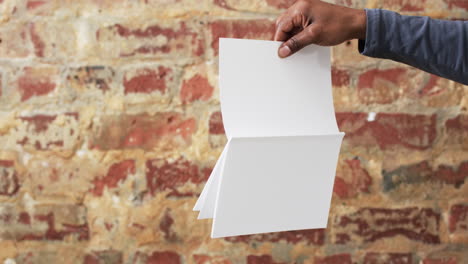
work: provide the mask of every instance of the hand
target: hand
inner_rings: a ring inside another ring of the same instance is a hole
[[[348,40],[357,38],[361,39],[365,39],[366,29],[366,15],[365,10],[360,10],[331,4],[317,0],[299,0],[276,19],[276,27],[275,40],[284,42],[277,51],[280,58],[288,57],[309,44],[315,44],[323,46],[332,46],[340,44]]]

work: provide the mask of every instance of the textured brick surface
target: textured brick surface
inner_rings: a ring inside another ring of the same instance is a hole
[[[20,0],[0,0],[0,263],[147,264],[468,264],[468,98],[467,87],[395,62],[366,57],[359,54],[356,39],[331,48],[333,96],[338,126],[346,133],[338,161],[328,227],[324,229],[300,230],[214,239],[210,238],[212,220],[198,220],[192,208],[227,140],[219,103],[218,64],[219,38],[224,37],[271,40],[274,36],[275,18],[295,0]],[[329,2],[359,8],[385,8],[411,15],[426,15],[443,19],[468,19],[468,0],[334,0]]]

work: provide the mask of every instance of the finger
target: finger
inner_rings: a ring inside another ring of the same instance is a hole
[[[289,33],[294,27],[293,19],[290,17],[286,15],[284,18],[280,18],[280,19],[277,23],[275,35],[274,39],[277,41],[286,41],[289,37]]]
[[[319,41],[319,30],[317,26],[313,23],[308,26],[303,30],[290,38],[279,47],[278,52],[279,57],[284,58],[290,56],[309,44],[316,43]]]

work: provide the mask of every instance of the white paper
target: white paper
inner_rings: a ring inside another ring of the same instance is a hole
[[[199,219],[214,218],[213,222],[212,237],[220,237],[249,234],[326,227],[338,155],[344,133],[338,131],[334,113],[331,86],[330,48],[310,45],[287,59],[279,59],[276,52],[281,42],[232,39],[220,39],[219,69],[221,109],[228,142],[218,160],[194,208],[199,214]]]
[[[338,129],[334,113],[331,85],[330,58],[330,47],[309,46],[292,56],[282,60],[276,55],[280,42],[253,40],[229,39],[220,39],[219,75],[221,108],[223,117],[224,128],[228,137],[255,137],[308,135],[337,133]]]

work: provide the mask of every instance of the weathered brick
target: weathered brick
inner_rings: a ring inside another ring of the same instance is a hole
[[[217,148],[225,146],[227,140],[222,119],[222,115],[220,111],[216,111],[216,112],[211,113],[208,123],[208,129],[209,135],[208,135],[210,146],[213,148]]]
[[[277,13],[287,8],[293,4],[296,0],[273,0],[251,1],[225,0],[211,0],[214,5],[221,8],[228,10],[243,11],[260,12],[264,12],[268,13],[272,12]]]
[[[410,240],[420,242],[431,244],[436,244],[440,243],[439,230],[441,214],[430,208],[422,208],[410,207],[408,208],[395,209],[379,208],[362,208],[350,214],[336,216],[333,225],[335,243],[340,244],[359,243],[367,243],[385,239],[389,239],[398,236],[402,236]]]
[[[1,160],[0,158],[0,196],[4,195],[7,196],[11,196],[17,193],[20,187],[20,184],[18,178],[18,174],[15,167],[15,161],[11,160]]]
[[[123,256],[122,252],[114,250],[105,250],[103,251],[94,251],[84,256],[83,264],[122,264],[123,262]]]
[[[28,26],[23,23],[13,23],[11,22],[6,24],[4,23],[0,29],[0,58],[23,58],[28,56],[33,53],[29,45],[30,41],[28,37]]]
[[[277,243],[275,242],[285,241],[292,244],[303,242],[309,245],[318,245],[316,246],[324,245],[325,241],[325,229],[309,229],[307,230],[301,230],[281,232],[269,233],[262,234],[248,235],[229,237],[225,238],[225,240],[234,243],[240,243],[238,242],[247,243],[266,242]]]
[[[376,59],[369,57],[361,55],[358,50],[358,40],[352,40],[343,43],[339,45],[332,47],[332,64],[336,67],[344,67],[352,69],[355,69],[357,65],[363,68],[367,66],[371,67],[375,67]],[[348,1],[344,0],[342,1]]]
[[[204,51],[203,42],[199,30],[193,26],[198,23],[188,21],[178,21],[180,22],[153,24],[148,25],[144,24],[138,26],[134,24],[130,25],[124,24],[116,24],[99,28],[96,33],[98,44],[96,55],[105,58],[132,57],[176,58],[197,57],[203,55]]]
[[[190,162],[190,161],[180,158],[170,162],[164,159],[160,159],[148,160],[146,163],[146,177],[148,189],[152,195],[154,195],[160,192],[165,192],[167,197],[173,196],[178,197],[196,196],[198,193],[183,188],[185,184],[189,183],[196,184],[200,184],[205,182],[212,170],[208,168],[202,168],[197,165]]]
[[[26,10],[28,14],[35,15],[43,16],[48,15],[53,15],[56,10],[59,6],[59,2],[54,0],[27,0],[26,3]]]
[[[424,11],[425,6],[427,6],[425,0],[383,0],[382,5],[386,8],[394,11],[401,12],[419,12]]]
[[[212,96],[214,91],[214,87],[209,80],[206,67],[199,66],[197,67],[191,67],[186,69],[183,80],[180,90],[180,99],[183,104],[187,104],[198,100],[201,101],[205,101],[210,100]]]
[[[58,20],[48,18],[43,20],[37,20],[29,24],[28,29],[29,36],[33,45],[34,53],[36,57],[48,61],[61,61],[65,60],[70,56],[82,55],[76,53],[77,47],[77,40],[73,23],[64,19]]]
[[[224,134],[225,132],[223,123],[222,119],[222,115],[220,111],[219,111],[211,114],[209,122],[209,133],[217,135],[218,134]]]
[[[412,253],[380,253],[372,252],[366,254],[363,261],[363,264],[413,264],[413,257]]]
[[[27,148],[31,148],[37,150],[46,150],[69,151],[73,150],[81,140],[81,137],[79,127],[79,118],[78,113],[64,113],[66,114],[54,115],[46,115],[40,114],[29,116],[21,116],[19,119],[22,123],[16,128],[15,135],[18,144],[22,145]]]
[[[459,234],[464,233],[468,233],[468,205],[466,204],[455,204],[450,207],[449,223],[449,230],[451,233],[455,233]]]
[[[433,169],[428,161],[421,161],[423,162],[403,166],[391,171],[382,171],[383,179],[383,183],[384,191],[390,191],[397,188],[401,185],[414,184],[419,184],[425,182],[441,182],[447,184],[452,184],[456,187],[458,187],[464,183],[467,176],[468,178],[468,161],[466,161],[454,166],[444,165],[442,164]]]
[[[393,102],[399,98],[401,87],[408,79],[408,73],[406,69],[402,68],[392,68],[383,70],[377,69],[372,69],[363,73],[359,76],[357,86],[358,96],[361,103],[366,104],[388,104]]]
[[[468,115],[463,115],[463,114],[455,117],[446,121],[445,125],[446,133],[446,137],[445,142],[446,144],[454,147],[463,149],[468,150]]]
[[[22,74],[18,77],[16,81],[16,85],[21,97],[21,101],[25,101],[33,97],[42,96],[46,95],[50,93],[56,89],[58,80],[58,71],[56,68],[48,67],[27,67],[22,70]]]
[[[447,5],[449,9],[457,9],[468,10],[468,1],[462,0],[444,0],[444,1]]]
[[[182,262],[181,257],[178,253],[171,251],[154,251],[156,252],[149,253],[137,252],[133,257],[133,261],[130,263],[139,264],[157,264],[161,263],[168,264],[181,264]]]
[[[51,249],[47,249],[47,245],[42,247],[36,248],[21,252],[14,257],[4,261],[7,263],[25,264],[34,263],[42,264],[49,263],[83,263],[83,255],[81,251],[75,248],[71,250],[62,248],[60,250],[60,254],[57,253],[57,250]]]
[[[148,67],[129,70],[125,73],[123,84],[125,94],[134,93],[147,93],[158,92],[162,94],[166,93],[169,85],[174,80],[173,71],[171,68],[166,67],[162,66],[151,68]]]
[[[169,150],[173,149],[186,147],[191,144],[191,138],[196,129],[197,124],[194,118],[185,116],[183,114],[174,112],[162,113],[151,115],[145,114],[131,115],[101,116],[98,125],[91,139],[91,147],[102,150],[135,148]]]
[[[332,77],[332,85],[336,87],[345,86],[349,86],[350,84],[350,74],[348,70],[342,69],[336,67],[332,67],[331,75]]]
[[[219,38],[223,37],[236,38],[258,39],[267,40],[272,40],[274,36],[275,24],[274,20],[264,19],[253,19],[249,20],[219,20],[213,21],[209,23],[210,37],[210,46],[214,51],[214,55],[218,55],[219,47]]]
[[[213,256],[197,254],[198,255],[193,255],[194,263],[195,264],[232,264],[232,263],[228,258],[221,256]]]
[[[338,125],[341,131],[347,132],[344,140],[345,144],[368,146],[377,146],[381,149],[385,150],[397,146],[401,146],[409,149],[424,150],[431,147],[436,137],[436,115],[414,115],[398,113],[378,113],[373,121],[367,121],[368,114],[362,113],[338,112],[336,115]]]
[[[246,260],[247,262],[247,264],[286,264],[283,262],[278,262],[274,261],[271,255],[262,255],[258,256],[254,255],[249,255]]]
[[[109,92],[111,90],[115,90],[117,86],[115,79],[115,72],[112,68],[104,66],[82,66],[84,67],[71,68],[67,75],[67,82],[75,91],[80,93],[88,91],[99,91],[103,93]]]
[[[160,221],[159,228],[164,234],[164,238],[168,241],[172,241],[172,242],[176,241],[177,237],[176,233],[172,227],[174,223],[174,220],[170,209],[166,209],[166,210]]]
[[[361,166],[360,160],[356,159],[352,159],[348,160],[339,160],[337,168],[334,186],[333,192],[341,198],[349,198],[356,197],[360,193],[365,193],[369,192],[369,188],[372,183],[372,179],[366,169]]]
[[[350,254],[346,253],[341,253],[343,254],[338,254],[329,256],[321,257],[315,257],[315,264],[352,264],[352,258]]]
[[[90,191],[97,196],[101,196],[106,188],[109,190],[118,187],[119,183],[124,181],[130,174],[134,174],[136,170],[135,165],[135,160],[125,160],[112,164],[108,170],[106,175],[104,177],[100,177],[96,178],[93,182],[93,189]]]
[[[459,264],[456,258],[454,257],[448,257],[446,258],[427,258],[422,261],[422,264]]]
[[[5,205],[1,206],[0,219],[0,238],[7,240],[21,241],[26,240],[63,240],[72,241],[89,240],[89,233],[86,215],[86,208],[82,206],[70,204],[54,204],[52,205],[35,205],[33,214],[22,210],[12,205]]]

